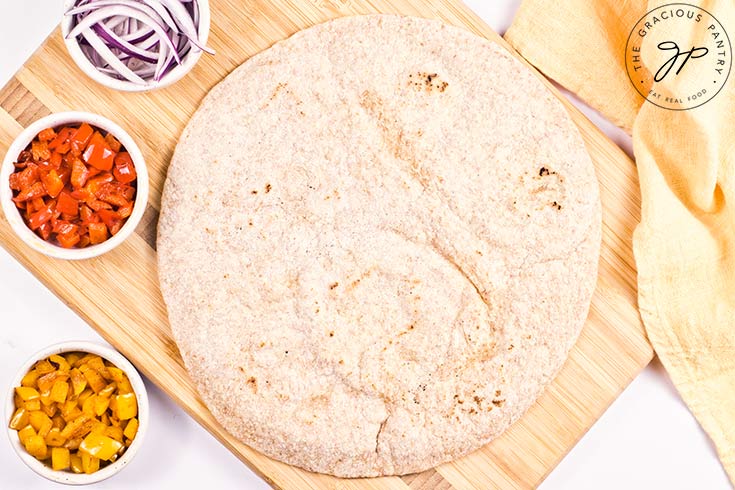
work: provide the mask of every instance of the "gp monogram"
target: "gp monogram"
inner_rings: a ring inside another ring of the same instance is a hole
[[[709,12],[694,5],[683,3],[671,3],[656,8],[646,13],[636,24],[631,31],[626,44],[625,57],[626,70],[632,84],[642,97],[659,107],[671,110],[684,110],[698,107],[709,101],[717,95],[728,79],[732,63],[732,51],[729,37],[722,24]]]

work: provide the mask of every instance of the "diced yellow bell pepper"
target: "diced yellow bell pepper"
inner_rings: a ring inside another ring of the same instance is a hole
[[[53,426],[52,420],[44,413],[40,411],[29,412],[29,422],[34,429],[40,437],[45,437],[49,432]]]
[[[69,449],[65,448],[57,447],[53,447],[51,450],[52,470],[58,471],[65,470],[70,468],[70,454]]]
[[[75,396],[79,396],[86,389],[87,383],[86,379],[83,374],[79,369],[75,368],[70,371],[70,377],[74,394]]]
[[[116,367],[112,366],[108,366],[107,368],[109,373],[110,373],[111,379],[117,383],[121,382],[124,375],[124,372],[120,369]]]
[[[108,460],[123,447],[123,444],[107,436],[91,433],[86,436],[79,448],[80,452],[85,453],[100,459]]]
[[[70,439],[66,441],[63,446],[64,447],[74,451],[78,450],[79,446],[80,446],[83,439],[81,438],[73,438],[75,439]]]
[[[134,439],[137,433],[139,423],[137,418],[131,418],[127,424],[124,431],[124,436],[129,439]]]
[[[41,375],[55,371],[57,369],[46,359],[39,361],[35,365],[34,369]]]
[[[99,470],[100,461],[99,459],[88,454],[84,452],[80,452],[82,460],[82,466],[84,473],[89,474],[93,473]]]
[[[123,436],[124,434],[122,428],[118,427],[110,426],[106,426],[104,434],[105,435],[121,443],[123,442]]]
[[[40,394],[35,388],[22,386],[15,388],[15,392],[19,395],[24,402],[36,400],[40,399]]]
[[[111,366],[107,368],[110,373],[112,379],[117,385],[118,393],[123,394],[133,392],[133,390],[128,378],[121,369]]]
[[[62,408],[61,413],[63,418],[67,423],[79,417],[83,413],[78,407],[76,402],[72,400],[65,402]]]
[[[94,434],[95,435],[105,435],[105,432],[107,428],[107,426],[101,422],[97,421],[94,421],[90,435]]]
[[[127,376],[123,375],[122,381],[118,383],[117,382],[118,389],[118,393],[122,394],[133,393],[133,389],[131,384]]]
[[[21,386],[28,387],[34,387],[38,378],[40,374],[37,370],[33,369],[25,374],[21,381]]]
[[[117,387],[116,382],[111,382],[113,383],[108,384],[105,388],[98,393],[98,396],[102,397],[106,397],[109,398],[115,391]]]
[[[49,361],[57,365],[59,371],[66,372],[70,371],[71,367],[68,362],[65,358],[59,355],[52,355],[49,357]]]
[[[89,417],[85,415],[81,415],[76,418],[68,422],[66,426],[61,430],[61,435],[67,439],[71,439],[85,436],[91,429],[94,421]]]
[[[97,395],[94,400],[94,413],[96,416],[100,416],[106,412],[109,406],[110,402],[110,397],[104,397]]]
[[[59,428],[53,427],[47,435],[45,439],[48,446],[58,447],[62,446],[66,443],[66,439],[61,436],[61,432]]]
[[[26,451],[30,454],[38,459],[42,460],[48,458],[48,449],[46,444],[44,438],[39,435],[31,435],[27,440],[25,444]]]
[[[73,473],[83,473],[82,458],[80,455],[76,454],[72,454],[70,457],[70,467]]]
[[[87,399],[88,398],[93,395],[94,392],[89,388],[86,388],[77,398],[77,402],[80,408],[82,408],[84,403]],[[86,379],[85,382],[86,384]]]
[[[63,403],[66,401],[69,390],[69,384],[64,380],[60,380],[55,381],[51,390],[51,400],[58,403]]]
[[[116,415],[119,420],[126,420],[137,416],[137,400],[134,393],[127,393],[125,394],[115,396],[116,404]]]
[[[54,404],[45,405],[41,402],[41,411],[43,411],[47,416],[52,417],[55,415],[58,409],[58,405]]]
[[[95,415],[94,411],[95,403],[97,396],[95,395],[90,395],[84,402],[82,408],[82,412],[86,415],[90,417],[94,417]]]
[[[28,439],[32,436],[36,435],[36,433],[32,426],[30,424],[19,431],[18,430],[18,435],[21,442],[25,447],[26,444]]]
[[[63,373],[58,371],[54,371],[43,375],[38,378],[37,383],[38,388],[41,392],[50,391],[55,383],[59,380],[67,381],[69,377],[69,373]]]
[[[100,357],[96,357],[92,359],[86,364],[99,373],[101,376],[107,380],[112,380],[111,375],[108,370],[103,361]]]
[[[100,469],[101,461],[115,462],[136,437],[139,427],[137,399],[129,380],[123,371],[97,355],[74,352],[51,356],[38,362],[23,378],[20,386],[15,388],[13,399],[16,409],[8,425],[15,430],[28,453],[45,462],[55,470],[92,473]]]
[[[34,400],[26,401],[23,406],[28,410],[31,411],[36,411],[40,410],[41,406],[41,404],[40,399],[36,399]]]
[[[77,352],[73,352],[69,353],[63,354],[68,364],[71,366],[75,365],[76,361],[80,359],[82,356],[82,354]]]
[[[10,429],[19,430],[29,424],[29,412],[23,407],[16,409],[16,410],[11,418],[9,425]]]
[[[80,369],[82,372],[89,385],[96,394],[103,389],[104,389],[107,384],[102,376],[95,370],[91,368],[83,369],[86,365],[83,365]]]
[[[94,355],[96,354],[86,353],[88,354],[85,354],[81,357],[74,363],[74,367],[79,367],[87,363],[92,359],[99,356]]]
[[[40,397],[39,398],[43,406],[50,406],[55,403],[51,400],[51,392],[49,389],[48,391],[44,391],[40,393]]]

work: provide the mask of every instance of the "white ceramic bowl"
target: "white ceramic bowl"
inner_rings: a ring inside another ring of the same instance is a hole
[[[31,248],[48,256],[58,258],[75,260],[96,257],[113,249],[131,235],[143,216],[147,204],[149,189],[148,172],[142,153],[131,137],[117,124],[99,115],[83,112],[65,112],[52,114],[37,121],[26,128],[11,144],[0,168],[0,203],[6,218],[17,235]],[[20,154],[43,129],[52,128],[70,124],[78,124],[83,122],[112,133],[120,142],[132,158],[137,174],[137,184],[136,197],[132,213],[118,233],[102,243],[82,248],[67,249],[45,241],[31,230],[24,221],[18,209],[12,201],[13,193],[9,186],[9,177],[15,170],[14,163]]]
[[[62,35],[67,49],[76,64],[92,79],[103,85],[116,90],[131,92],[139,92],[152,90],[168,86],[179,80],[192,70],[202,55],[202,50],[191,51],[184,58],[181,64],[174,67],[157,82],[151,80],[145,86],[125,80],[113,78],[99,71],[82,51],[77,39],[66,39],[72,28],[72,16],[63,15],[61,26]],[[210,30],[211,14],[209,0],[198,0],[199,16],[198,34],[201,45],[206,46]],[[68,11],[76,0],[64,0],[64,12]]]
[[[70,341],[49,346],[36,353],[23,364],[13,379],[11,385],[8,389],[5,410],[5,424],[10,442],[20,459],[30,468],[38,474],[49,480],[60,483],[74,485],[82,485],[94,483],[107,479],[122,470],[133,458],[141,446],[149,424],[149,405],[146,389],[142,379],[135,368],[126,358],[116,351],[110,348],[93,342],[81,341]],[[53,354],[58,354],[73,351],[87,352],[98,355],[112,363],[123,371],[129,379],[137,398],[139,427],[136,436],[120,458],[113,463],[92,474],[77,474],[67,471],[55,471],[28,453],[21,443],[17,432],[7,426],[15,410],[14,403],[14,387],[19,386],[24,375],[30,370],[34,363]]]

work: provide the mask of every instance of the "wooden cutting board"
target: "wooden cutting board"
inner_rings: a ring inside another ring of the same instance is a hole
[[[206,92],[237,66],[257,52],[303,28],[339,16],[379,12],[407,14],[439,19],[461,26],[508,47],[503,40],[458,0],[212,0],[212,30],[209,42],[218,55],[204,56],[192,73],[172,87],[146,94],[129,94],[112,91],[91,81],[76,67],[67,53],[57,29],[0,93],[0,152],[4,152],[23,128],[38,118],[56,111],[83,110],[99,113],[119,122],[138,142],[149,165],[151,192],[149,207],[136,233],[119,248],[99,258],[81,262],[66,262],[47,258],[30,250],[14,235],[4,218],[0,219],[0,244],[82,317],[221,442],[274,487],[288,489],[460,489],[527,488],[536,486],[552,469],[653,356],[636,308],[636,277],[631,247],[632,232],[639,218],[639,198],[635,164],[569,103],[564,102],[581,132],[598,171],[604,211],[603,241],[598,285],[586,326],[561,374],[523,418],[497,440],[469,456],[418,475],[372,479],[344,480],[311,473],[271,460],[233,439],[218,425],[198,397],[188,377],[171,336],[157,280],[155,242],[158,211],[166,169],[179,135]],[[547,81],[548,87],[564,100]]]

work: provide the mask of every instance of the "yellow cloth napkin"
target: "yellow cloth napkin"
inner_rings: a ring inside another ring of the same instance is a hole
[[[634,250],[638,270],[639,308],[651,342],[685,402],[716,445],[722,465],[735,483],[735,91],[734,72],[718,95],[700,107],[681,111],[666,110],[644,100],[627,77],[625,62],[626,42],[632,29],[644,14],[668,1],[620,0],[525,0],[505,38],[531,63],[632,134],[642,196],[642,217],[634,235]],[[735,42],[735,2],[731,0],[688,0],[714,14]],[[706,33],[693,23],[689,39],[695,46]],[[702,67],[691,60],[686,70]],[[676,76],[661,83],[675,85]],[[643,43],[644,50],[657,48]]]

